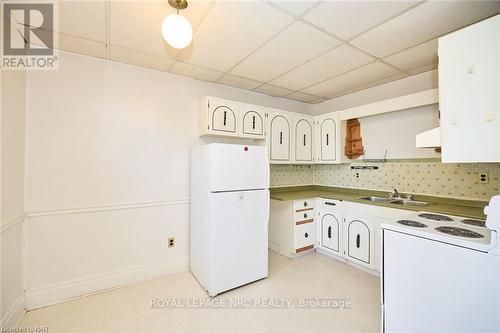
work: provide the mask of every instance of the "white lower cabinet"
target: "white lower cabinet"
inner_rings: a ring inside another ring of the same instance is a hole
[[[317,225],[318,235],[316,243],[317,247],[330,254],[338,256],[343,256],[342,244],[343,226],[343,222],[342,213],[340,209],[341,203],[340,201],[332,200],[320,199],[318,203],[318,212]]]
[[[374,236],[375,232],[373,222],[368,218],[362,216],[350,215],[346,215],[345,219],[344,238],[345,243],[344,254],[345,258],[358,264],[371,269],[374,269]]]
[[[342,225],[340,220],[336,218],[336,216],[330,213],[326,213],[321,215],[320,219],[321,231],[321,245],[326,248],[339,254],[341,241],[341,231]]]
[[[287,201],[271,200],[271,205],[269,223],[269,248],[283,255],[293,258],[300,254],[314,250],[316,239],[315,199],[303,199],[305,200]]]
[[[328,255],[358,267],[361,267],[374,274],[381,273],[380,227],[381,223],[403,217],[409,213],[404,210],[322,198],[308,198],[299,200],[287,201],[271,200],[271,205],[269,225],[269,248],[283,255],[293,258],[302,253],[307,253],[314,249],[319,253]]]

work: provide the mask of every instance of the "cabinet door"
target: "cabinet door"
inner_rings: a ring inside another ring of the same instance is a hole
[[[237,125],[238,105],[235,103],[233,103],[219,99],[210,99],[208,111],[209,111],[209,118],[211,125],[211,131],[215,133],[220,133],[226,135],[237,135]]]
[[[328,250],[332,251],[336,254],[340,254],[341,248],[341,236],[342,228],[341,219],[335,214],[329,212],[321,214],[320,218],[321,230],[321,241],[320,245],[324,248]]]
[[[317,158],[318,162],[323,163],[336,163],[340,161],[339,146],[339,136],[338,112],[327,116],[318,117],[317,122],[318,141],[317,148]]]
[[[291,142],[291,126],[290,117],[283,113],[270,112],[269,117],[269,133],[268,131],[269,139],[269,147],[270,161],[273,162],[283,163],[284,162],[290,162]]]
[[[439,103],[441,118],[442,161],[447,163],[462,162],[500,162],[500,36],[500,16],[496,16],[465,28],[439,39]]]
[[[240,136],[261,139],[265,138],[264,123],[265,117],[265,108],[260,106],[247,105],[243,104],[240,109],[241,121],[241,131]]]
[[[372,223],[364,219],[354,217],[346,220],[346,229],[345,241],[346,239],[345,258],[368,268],[374,268],[373,257],[373,232]]]
[[[295,140],[294,144],[295,148],[295,161],[309,163],[313,162],[313,120],[308,118],[299,117],[295,119],[294,126],[294,134]]]

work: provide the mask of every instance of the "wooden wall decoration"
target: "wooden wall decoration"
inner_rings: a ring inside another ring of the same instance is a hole
[[[360,123],[357,118],[347,120],[346,130],[345,151],[345,155],[350,159],[355,159],[364,154],[364,148],[362,143]]]

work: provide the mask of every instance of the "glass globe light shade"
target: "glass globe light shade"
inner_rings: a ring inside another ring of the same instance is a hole
[[[192,28],[188,20],[184,17],[180,15],[176,14],[172,14],[166,17],[165,17],[162,23],[161,29],[163,37],[168,44],[177,49],[182,49],[188,46],[191,42],[193,37],[193,33]]]

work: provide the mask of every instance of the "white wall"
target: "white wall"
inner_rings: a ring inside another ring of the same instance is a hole
[[[307,113],[313,112],[310,105],[286,100],[142,68],[61,52],[59,71],[30,72],[28,76],[27,113],[27,144],[26,209],[29,213],[26,224],[27,244],[27,307],[33,308],[89,292],[189,269],[189,155],[192,147],[210,141],[198,137],[198,102],[203,95],[210,95]],[[168,237],[176,237],[176,248],[167,249]]]
[[[415,137],[417,133],[439,126],[438,111],[438,105],[427,106],[368,117],[359,118],[361,125],[361,134],[366,155],[359,158],[369,159],[382,158],[387,148],[387,158],[392,159],[417,158],[433,158],[441,156],[432,149],[415,148]],[[437,69],[378,86],[333,99],[314,105],[313,114],[320,114],[347,109],[388,99],[436,88],[437,84]],[[345,122],[341,122],[342,134],[345,137]],[[345,156],[345,161],[349,161]]]
[[[2,327],[14,327],[20,320],[24,312],[24,239],[23,234],[24,208],[25,120],[26,76],[23,71],[2,71],[1,76],[1,187],[0,195],[1,227],[1,317]]]
[[[365,151],[365,155],[360,158],[367,159],[376,159],[383,158],[387,148],[387,159],[422,158],[435,158],[441,156],[432,149],[415,148],[416,134],[439,126],[438,111],[438,104],[432,105],[383,114],[367,117],[359,118],[361,126],[361,134]]]

